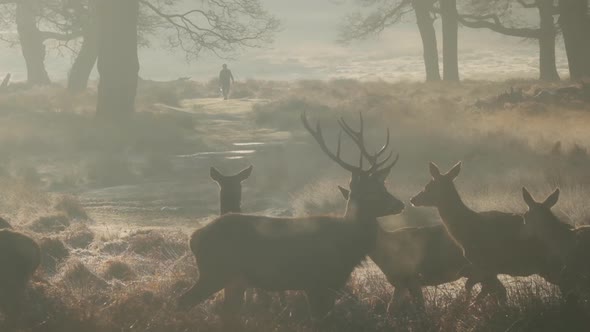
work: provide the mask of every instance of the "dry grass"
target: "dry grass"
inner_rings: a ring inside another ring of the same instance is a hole
[[[340,292],[336,306],[331,314],[322,321],[310,321],[304,296],[297,292],[288,292],[285,303],[279,303],[276,297],[271,298],[271,303],[249,303],[243,308],[241,321],[243,331],[407,331],[584,331],[588,326],[588,308],[579,308],[577,312],[566,309],[553,289],[542,282],[532,279],[510,285],[510,304],[499,305],[490,300],[475,304],[461,292],[450,286],[426,289],[427,307],[426,312],[416,312],[410,308],[405,312],[387,313],[387,303],[391,295],[391,287],[373,267],[357,270],[346,289]],[[29,292],[27,303],[31,310],[26,313],[22,330],[45,331],[99,331],[236,331],[225,329],[219,318],[220,295],[188,311],[176,309],[175,301],[182,288],[190,285],[181,278],[142,281],[120,280],[115,283],[107,283],[78,261],[74,260],[63,266],[54,284],[36,284]]]
[[[58,269],[59,264],[63,263],[70,255],[70,251],[60,239],[53,237],[44,237],[37,240],[41,250],[41,267],[44,273],[51,275],[56,273]]]
[[[82,221],[86,221],[89,220],[89,216],[80,202],[75,196],[71,195],[62,195],[58,200],[54,206],[55,210],[59,211],[63,213],[70,219],[74,219]]]
[[[34,220],[28,225],[26,227],[30,230],[37,233],[57,233],[65,231],[70,225],[70,219],[65,215],[57,214],[55,215],[48,215],[42,216]]]
[[[129,187],[138,186],[135,192],[157,202],[158,206],[190,205],[195,219],[215,210],[201,194],[215,195],[214,183],[205,191],[207,162],[198,159],[181,166],[170,156],[208,149],[198,135],[217,135],[233,143],[231,132],[209,133],[197,117],[163,113],[157,104],[178,105],[185,98],[218,97],[218,82],[198,83],[183,80],[163,83],[144,81],[140,84],[137,121],[112,127],[95,124],[92,115],[94,92],[73,96],[56,87],[11,92],[0,97],[0,185],[0,209],[17,229],[31,229],[43,249],[43,266],[40,276],[48,282],[31,285],[19,331],[66,332],[93,331],[225,331],[219,318],[220,294],[187,312],[176,308],[176,299],[198,276],[193,256],[188,249],[188,235],[167,217],[159,224],[150,219],[155,214],[145,214],[122,231],[109,223],[120,212],[112,210],[120,196],[108,197],[99,204],[73,195],[112,186],[114,195]],[[387,185],[392,193],[406,201],[428,181],[427,161],[435,160],[443,169],[458,160],[464,160],[464,170],[456,183],[467,204],[478,210],[493,209],[523,211],[519,190],[525,184],[539,197],[559,185],[563,190],[558,212],[579,226],[590,221],[589,133],[590,107],[585,103],[547,104],[530,101],[483,110],[474,106],[478,100],[501,94],[512,86],[532,96],[537,90],[565,85],[522,81],[498,82],[464,82],[459,85],[341,81],[304,81],[292,83],[251,81],[234,86],[234,98],[267,98],[271,101],[236,119],[245,123],[243,128],[289,132],[293,138],[283,147],[253,155],[247,161],[255,164],[256,172],[245,185],[244,207],[249,211],[301,215],[342,211],[344,202],[335,186],[348,184],[345,175],[316,149],[298,121],[302,110],[312,119],[321,119],[329,144],[334,144],[337,117],[343,115],[354,124],[359,110],[364,112],[369,143],[382,144],[385,127],[391,127],[392,143],[402,156]],[[463,293],[460,283],[425,289],[426,311],[387,312],[393,289],[371,263],[356,270],[329,317],[319,322],[311,321],[304,294],[288,291],[284,303],[275,295],[268,301],[249,301],[243,309],[241,323],[244,331],[433,331],[590,331],[588,303],[576,309],[565,307],[557,290],[537,278],[504,278],[509,290],[509,304],[499,305],[493,301],[474,302]],[[420,208],[385,222],[389,228],[438,222],[436,212]],[[151,198],[144,188],[173,186],[199,178],[194,190]],[[145,208],[139,197],[128,204],[134,209]],[[358,159],[353,149],[344,149],[344,158]],[[0,332],[6,327],[0,316]],[[182,227],[197,228],[195,222]]]
[[[136,274],[133,270],[128,264],[121,260],[113,259],[105,262],[102,274],[105,279],[110,280],[114,279],[122,281],[131,281],[137,278]]]
[[[85,249],[89,247],[93,243],[95,236],[94,232],[86,225],[82,224],[75,224],[68,228],[64,234],[65,242],[71,247],[75,249]]]

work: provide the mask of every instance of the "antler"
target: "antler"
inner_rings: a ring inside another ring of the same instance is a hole
[[[383,160],[379,162],[379,160],[387,150],[390,144],[390,131],[388,127],[386,141],[380,150],[374,154],[369,153],[365,147],[364,136],[364,120],[361,112],[359,112],[360,124],[360,130],[357,131],[347,124],[342,116],[338,121],[343,130],[344,130],[355,143],[361,151],[361,169],[362,167],[362,160],[363,156],[370,162],[371,168],[367,172],[371,173],[377,171],[389,161],[393,155],[393,151],[390,151],[388,156]],[[396,164],[399,158],[399,154],[398,153],[394,161],[383,169],[392,168]]]
[[[328,148],[324,139],[322,133],[321,127],[319,121],[316,125],[316,129],[314,130],[309,123],[307,119],[306,112],[304,111],[301,116],[302,121],[304,126],[308,131],[314,138],[319,145],[323,152],[329,156],[333,160],[345,169],[353,173],[357,173],[362,171],[362,164],[360,168],[347,163],[340,158],[341,146],[341,132],[339,133],[338,140],[337,150],[335,154]]]
[[[306,112],[303,112],[301,118],[305,127],[315,139],[322,149],[330,158],[338,163],[343,168],[352,172],[359,172],[374,173],[388,163],[394,153],[390,151],[388,156],[380,162],[379,160],[388,149],[390,142],[390,132],[388,128],[386,142],[380,150],[374,154],[369,153],[365,147],[364,136],[364,122],[362,113],[359,113],[360,119],[360,131],[355,130],[347,124],[342,116],[338,121],[343,130],[353,141],[358,147],[360,151],[360,158],[359,167],[353,166],[345,162],[340,158],[341,146],[341,138],[342,130],[339,134],[336,154],[330,151],[326,144],[322,134],[321,127],[318,121],[315,130],[311,127],[307,119]],[[367,159],[371,165],[369,170],[363,170],[363,158]],[[399,158],[399,153],[393,162],[387,166],[383,168],[383,170],[392,168],[397,162]]]

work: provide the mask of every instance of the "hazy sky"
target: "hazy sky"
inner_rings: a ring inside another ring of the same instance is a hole
[[[264,49],[248,50],[234,60],[221,60],[205,53],[199,60],[187,63],[183,55],[177,52],[161,49],[141,49],[140,54],[142,68],[140,74],[144,79],[167,80],[187,75],[197,80],[208,80],[216,75],[221,64],[226,61],[238,79],[254,78],[263,79],[299,79],[303,78],[324,79],[339,77],[366,79],[398,80],[403,79],[424,80],[424,73],[420,38],[411,14],[405,23],[387,30],[378,38],[345,46],[336,44],[338,25],[344,15],[351,10],[351,6],[344,0],[261,0],[269,11],[276,15],[282,22],[282,31],[277,35],[275,44]],[[460,29],[460,69],[463,77],[478,79],[502,79],[510,77],[535,77],[537,73],[537,45],[533,42],[502,36],[485,31]],[[23,61],[18,50],[9,50],[1,46],[0,74],[11,71],[17,81],[25,78]],[[47,66],[51,77],[55,80],[63,80],[72,60],[51,53],[47,60]],[[558,50],[558,64],[561,71],[567,71],[561,43]],[[153,47],[161,47],[160,43],[154,42]]]

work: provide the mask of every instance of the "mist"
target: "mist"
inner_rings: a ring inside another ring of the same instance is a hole
[[[589,329],[590,175],[590,41],[590,8],[587,0],[481,1],[331,0],[327,1],[249,0],[184,1],[134,0],[0,1],[0,219],[0,331],[518,331],[583,331]]]

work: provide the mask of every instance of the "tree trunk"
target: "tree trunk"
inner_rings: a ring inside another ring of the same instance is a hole
[[[33,0],[23,0],[17,3],[16,10],[16,19],[17,31],[19,38],[24,59],[26,64],[27,72],[27,82],[31,85],[42,85],[49,84],[50,80],[46,70],[44,62],[46,51],[41,33],[37,26],[35,11]]]
[[[540,21],[540,28],[539,41],[540,55],[539,59],[540,67],[540,79],[547,81],[558,81],[560,78],[557,71],[555,49],[556,30],[553,15],[553,0],[537,0],[537,6],[539,11]]]
[[[139,66],[137,29],[139,6],[138,0],[102,0],[97,3],[98,53],[98,70],[100,77],[98,88],[97,117],[110,120],[126,118],[134,112],[134,107],[137,90]]]
[[[588,0],[559,0],[559,24],[562,29],[569,67],[570,77],[571,80],[578,80],[590,77],[590,38],[587,37],[590,30],[590,19],[588,13]]]
[[[440,81],[441,79],[439,65],[438,52],[436,34],[433,24],[433,18],[431,17],[432,1],[428,0],[413,0],[412,3],[416,16],[417,22],[423,45],[423,54],[426,72],[426,81]]]
[[[68,80],[68,89],[73,92],[79,92],[84,91],[87,89],[89,78],[94,67],[95,66],[98,54],[98,40],[95,10],[90,9],[88,16],[88,20],[82,28],[83,42],[79,52],[72,66]]]
[[[458,16],[456,0],[440,0],[440,5],[442,21],[443,37],[443,80],[448,81],[459,81],[458,54]]]

